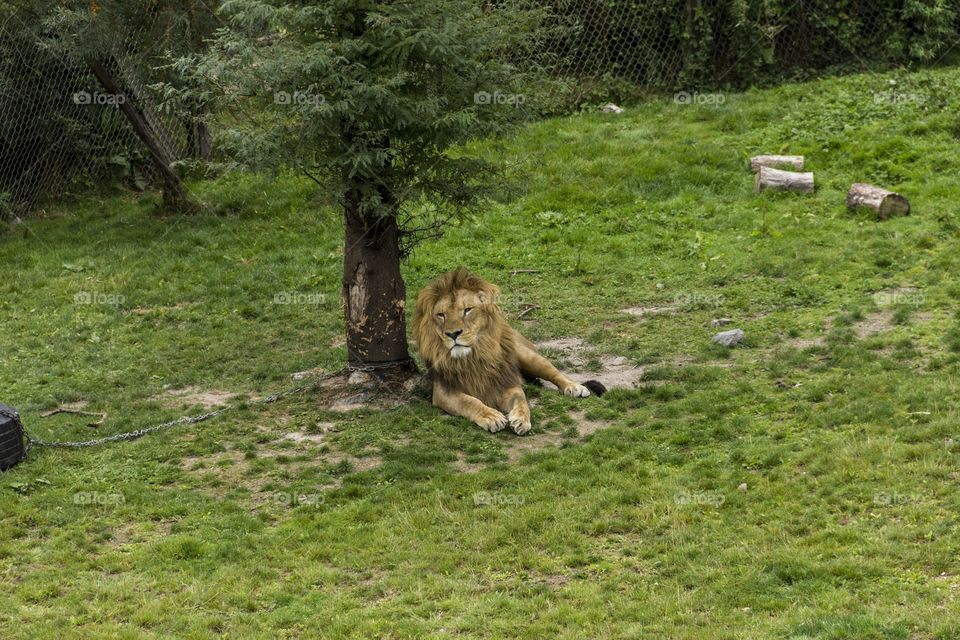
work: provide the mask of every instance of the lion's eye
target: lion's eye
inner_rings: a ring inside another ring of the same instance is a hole
[[[472,308],[465,308],[463,314],[464,312],[464,316],[466,315],[474,309]]]
[[[438,313],[436,314],[438,319],[443,320],[445,319],[445,314],[443,313]]]

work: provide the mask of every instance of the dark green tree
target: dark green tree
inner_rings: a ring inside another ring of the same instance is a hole
[[[504,3],[486,6],[472,0],[328,0],[317,4],[250,0],[229,0],[221,6],[225,27],[219,30],[207,55],[181,58],[174,67],[207,87],[200,99],[206,102],[216,99],[229,117],[218,129],[218,146],[252,169],[294,167],[336,197],[342,210],[345,231],[342,291],[350,363],[385,370],[413,370],[405,331],[405,286],[400,267],[404,253],[416,240],[439,231],[449,218],[482,202],[502,175],[497,165],[470,153],[464,145],[475,138],[500,135],[521,118],[523,76],[504,61],[509,48],[520,45],[533,28],[536,14]]]

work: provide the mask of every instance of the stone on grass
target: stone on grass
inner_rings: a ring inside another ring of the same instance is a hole
[[[351,385],[366,385],[372,381],[372,377],[368,373],[361,371],[353,371],[348,378],[347,383]]]
[[[601,108],[601,111],[605,113],[612,113],[619,114],[624,112],[624,109],[613,103],[608,103]]]
[[[711,338],[712,341],[723,346],[732,347],[740,343],[745,337],[745,335],[743,331],[739,329],[733,329],[731,330],[718,333]]]

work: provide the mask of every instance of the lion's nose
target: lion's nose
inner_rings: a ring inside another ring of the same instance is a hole
[[[445,334],[449,337],[454,340],[456,340],[458,336],[462,334],[462,330],[456,330],[458,331],[445,332]]]

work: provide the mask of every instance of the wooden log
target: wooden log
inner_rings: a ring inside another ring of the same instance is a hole
[[[760,167],[764,166],[772,168],[790,169],[802,171],[804,164],[804,156],[786,155],[760,155],[750,158],[750,170],[755,173],[759,171]]]
[[[869,208],[876,213],[878,218],[882,220],[892,216],[909,215],[910,211],[910,204],[904,196],[872,185],[861,183],[855,183],[850,187],[846,199],[848,209],[855,209],[859,207]]]
[[[805,193],[812,193],[814,189],[814,174],[810,172],[803,173],[787,171],[761,166],[755,177],[755,189],[757,193],[767,189],[795,191]]]

